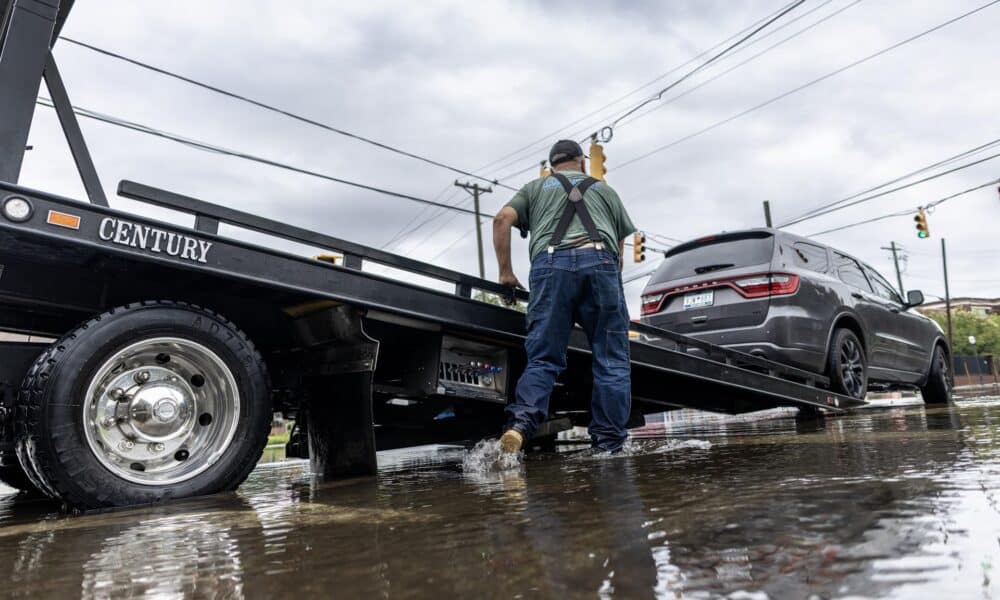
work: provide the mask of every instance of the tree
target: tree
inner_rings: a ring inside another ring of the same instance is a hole
[[[952,350],[954,355],[971,355],[975,354],[1000,356],[1000,315],[983,316],[968,312],[952,311],[953,340],[954,346]],[[941,326],[943,330],[947,332],[947,318],[945,312],[932,312],[927,315],[933,319]],[[976,348],[974,349],[968,340],[969,336],[976,336]]]
[[[527,308],[526,304],[519,301],[512,306],[505,305],[502,298],[497,294],[482,291],[478,291],[473,294],[473,299],[495,305],[513,309],[519,312],[525,313]]]

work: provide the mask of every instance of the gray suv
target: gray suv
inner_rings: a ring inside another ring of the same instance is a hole
[[[835,391],[863,399],[870,386],[882,388],[919,387],[926,403],[944,403],[950,401],[950,350],[940,327],[932,320],[908,309],[923,303],[923,293],[913,290],[904,301],[889,282],[871,267],[846,254],[803,237],[772,229],[753,229],[704,237],[671,248],[642,293],[642,322],[828,376]]]

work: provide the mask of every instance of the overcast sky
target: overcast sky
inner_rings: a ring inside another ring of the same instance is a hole
[[[787,0],[631,2],[624,8],[608,2],[269,2],[252,0],[152,2],[78,1],[64,34],[489,177],[508,175],[538,163],[559,136],[582,137],[686,71],[687,67],[573,126],[566,126],[656,78],[787,4]],[[997,69],[999,4],[754,112],[627,165],[629,161],[974,8],[987,1],[810,0],[777,23],[786,27],[696,76],[637,114],[649,114],[618,126],[607,148],[609,176],[640,229],[684,240],[709,233],[764,225],[760,201],[769,199],[778,223],[824,202],[830,202],[1000,137],[1000,73]],[[131,179],[378,247],[426,221],[387,249],[466,272],[477,271],[472,215],[427,210],[421,205],[198,150],[84,119],[82,126],[109,197],[120,179]],[[55,52],[74,104],[201,140],[413,195],[456,204],[466,193],[451,186],[455,174],[281,117],[61,42]],[[995,186],[944,203],[929,218],[932,239],[919,241],[909,215],[818,237],[867,261],[892,279],[892,262],[881,248],[894,239],[908,251],[904,285],[942,296],[940,238],[948,239],[952,295],[1000,296],[1000,197]],[[804,235],[916,206],[1000,177],[1000,159],[790,228]],[[21,182],[25,185],[85,198],[51,109],[38,108]],[[670,100],[822,19],[827,20],[698,89]],[[501,187],[483,198],[483,212],[495,212],[513,193]],[[527,243],[515,241],[516,271],[527,280]],[[481,167],[541,138],[531,149],[485,169]],[[634,317],[642,280],[627,286]],[[537,173],[531,170],[505,182],[518,188]],[[488,245],[487,277],[496,278],[496,265]],[[113,197],[115,207],[136,210],[138,205]]]

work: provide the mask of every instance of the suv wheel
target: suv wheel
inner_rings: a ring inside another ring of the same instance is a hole
[[[936,346],[927,380],[921,391],[925,404],[948,404],[951,399],[951,383],[947,353],[940,346]]]
[[[832,388],[835,392],[859,399],[863,399],[867,392],[867,362],[864,349],[856,335],[848,329],[837,329],[834,334],[828,358],[828,372]]]

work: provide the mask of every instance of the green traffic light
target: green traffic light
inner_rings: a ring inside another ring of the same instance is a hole
[[[928,233],[925,231],[919,231],[918,234],[918,238],[925,239],[929,237]]]

